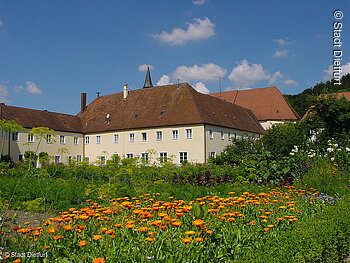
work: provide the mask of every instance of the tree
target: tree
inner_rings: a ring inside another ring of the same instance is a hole
[[[48,140],[49,137],[51,139],[49,140],[56,141],[51,137],[55,137],[56,136],[53,130],[46,127],[35,127],[30,130],[29,135],[33,135],[36,139],[39,139],[35,152],[35,156],[37,154],[42,140]],[[39,159],[37,159],[37,168],[39,164]]]
[[[15,121],[11,120],[0,120],[0,130],[4,133],[1,139],[2,139],[0,153],[0,161],[2,158],[3,152],[5,139],[5,135],[6,133],[8,134],[20,132],[25,130],[22,126],[16,123]]]
[[[339,99],[334,96],[329,97],[322,97],[315,100],[314,104],[309,114],[304,121],[304,125],[308,127],[310,130],[317,131],[317,140],[320,142],[325,142],[330,139],[342,140],[346,139],[350,137],[350,101],[348,101],[343,97]]]

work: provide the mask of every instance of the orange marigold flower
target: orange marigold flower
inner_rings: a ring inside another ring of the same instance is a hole
[[[87,241],[85,240],[79,242],[79,246],[81,246],[82,247],[87,245]]]
[[[264,228],[264,231],[268,232],[270,229],[271,228]]]
[[[233,218],[229,218],[228,220],[229,222],[233,222],[237,219]]]
[[[200,226],[203,225],[204,221],[200,219],[197,219],[191,223],[196,226]]]
[[[50,234],[53,234],[57,232],[57,229],[53,227],[51,228],[49,228],[48,231]]]
[[[182,242],[187,243],[191,242],[193,240],[190,238],[184,238],[183,237]]]
[[[269,225],[266,227],[271,228],[275,227],[275,225]]]
[[[67,231],[69,231],[73,228],[72,225],[65,225],[63,228]]]
[[[16,226],[11,228],[14,230],[18,230],[19,228],[19,226]]]
[[[148,235],[151,236],[155,236],[156,232],[149,232]]]
[[[94,259],[92,263],[105,263],[105,259],[103,258],[96,258],[95,261]]]
[[[21,259],[17,259],[12,262],[17,263],[23,262],[21,260]]]
[[[257,222],[255,221],[251,221],[247,224],[253,225]]]
[[[145,232],[148,230],[148,227],[140,227],[138,230],[138,231]]]
[[[106,227],[102,227],[104,228],[101,228],[101,232],[104,233],[108,230]]]
[[[105,233],[109,235],[113,234],[115,230],[114,229],[110,229],[105,232]]]
[[[171,225],[176,226],[180,226],[183,224],[180,222],[172,222]]]
[[[214,232],[211,230],[207,230],[206,233],[208,234],[212,234]]]
[[[51,248],[50,246],[44,246],[43,248],[47,250]]]
[[[186,231],[185,234],[188,235],[194,235],[195,233],[195,231]]]
[[[118,228],[120,228],[124,225],[120,224],[115,224],[114,226]]]
[[[200,242],[204,240],[203,238],[198,237],[194,239],[195,241]]]
[[[151,242],[155,240],[155,238],[151,237],[147,237],[145,240],[149,242]]]
[[[54,240],[58,240],[63,238],[63,236],[54,236],[53,238]]]
[[[125,228],[130,229],[134,228],[136,226],[133,224],[129,224],[125,226]]]
[[[102,236],[100,235],[95,235],[91,238],[94,240],[98,240],[102,238]]]

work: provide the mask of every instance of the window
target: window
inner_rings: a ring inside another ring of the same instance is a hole
[[[213,137],[213,131],[211,128],[209,131],[209,137],[212,141]]]
[[[179,156],[180,163],[187,162],[188,160],[188,156],[187,152],[181,152],[180,151]]]
[[[60,135],[60,144],[65,144],[65,136],[64,135]]]
[[[100,162],[100,164],[105,165],[106,163],[106,157],[104,156],[99,156]]]
[[[142,161],[148,162],[149,160],[149,154],[147,153],[141,153],[141,157]]]
[[[210,158],[215,158],[216,154],[215,152],[210,152],[209,155]]]
[[[55,156],[54,159],[55,164],[58,165],[60,164],[61,156]]]
[[[114,143],[119,143],[119,134],[114,134]]]
[[[146,142],[147,140],[147,133],[146,132],[142,132],[141,135],[141,140],[142,142]]]
[[[34,140],[34,136],[29,134],[28,135],[28,142],[32,142],[33,144]]]
[[[178,140],[178,136],[179,134],[178,130],[172,130],[172,139],[174,140]]]
[[[156,140],[158,141],[162,141],[162,131],[157,131],[156,134]]]
[[[88,162],[89,164],[90,160],[90,157],[84,157],[83,161],[84,159],[84,162]]]
[[[221,140],[224,140],[225,139],[224,132],[225,131],[221,131]]]
[[[76,159],[77,157],[77,162],[81,162],[82,160],[82,156],[81,155],[77,155]]]
[[[23,155],[21,154],[19,154],[19,161],[22,161],[23,159]]]
[[[232,137],[230,132],[228,132],[228,138],[230,141],[231,137]]]
[[[71,164],[72,162],[72,156],[68,156],[68,163]]]
[[[12,133],[12,141],[18,141],[18,132],[14,132],[16,133]]]
[[[79,145],[79,138],[78,137],[74,137],[74,145]]]
[[[126,158],[133,158],[133,153],[127,153],[126,156]]]
[[[135,142],[135,134],[133,133],[129,133],[129,142],[131,143]]]
[[[101,142],[101,136],[97,135],[96,138],[96,144],[100,144]]]
[[[192,129],[186,129],[186,139],[192,139]]]
[[[85,145],[88,145],[90,141],[89,139],[90,137],[89,136],[85,136]]]
[[[167,162],[168,158],[167,156],[167,152],[161,152],[159,153],[160,157],[160,162],[162,163]]]
[[[53,143],[52,142],[52,135],[48,134],[46,136],[46,142],[49,144]]]

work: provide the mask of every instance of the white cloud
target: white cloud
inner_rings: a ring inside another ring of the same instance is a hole
[[[295,42],[296,41],[291,40],[287,38],[288,39],[276,39],[272,41],[275,42],[282,46],[285,45],[291,44]]]
[[[207,0],[195,0],[191,2],[196,5],[201,5],[207,2]]]
[[[206,87],[204,83],[200,82],[199,82],[195,84],[194,85],[194,89],[199,92],[205,94],[209,94],[210,92],[208,88]]]
[[[284,50],[278,50],[274,53],[274,57],[278,57],[279,58],[284,57],[288,55],[288,50],[286,49],[282,49]]]
[[[8,87],[4,85],[0,85],[0,103],[4,103],[8,104],[10,102],[7,98],[9,95],[8,91]]]
[[[243,89],[249,88],[255,84],[260,81],[268,81],[269,86],[270,85],[276,82],[280,78],[284,76],[278,71],[272,74],[272,75],[267,73],[261,64],[254,64],[250,65],[246,59],[241,60],[243,61],[238,62],[236,67],[233,67],[231,74],[230,73],[229,78],[233,83],[234,87]]]
[[[323,78],[324,81],[327,81],[332,79],[333,77],[333,65],[330,65],[327,69],[323,71],[325,74]],[[350,73],[350,62],[347,63],[341,66],[341,70],[342,70],[340,73],[340,77],[349,73]]]
[[[215,34],[214,27],[215,25],[207,17],[204,19],[196,18],[194,23],[187,23],[188,27],[186,30],[179,28],[174,28],[171,33],[163,31],[162,33],[153,35],[154,38],[162,42],[167,43],[171,45],[184,45],[189,41],[193,41],[197,40],[206,39],[214,35]]]
[[[295,81],[291,79],[288,79],[283,82],[285,85],[295,85],[293,86],[298,85],[298,82]]]
[[[196,65],[189,67],[183,65],[176,68],[176,69],[172,74],[173,78],[176,79],[180,79],[181,81],[198,80],[213,80],[218,78],[219,77],[224,77],[226,74],[227,70],[213,63],[208,63],[200,66]]]
[[[157,87],[158,86],[168,85],[171,84],[170,79],[168,75],[162,75],[162,76],[157,83]]]
[[[38,94],[42,93],[42,91],[39,87],[38,89],[37,83],[36,85],[35,83],[30,81],[26,81],[25,84],[26,84],[26,88],[25,88],[27,92],[34,94]]]
[[[149,70],[153,70],[154,68],[152,65],[148,64],[142,64],[144,65],[140,65],[138,68],[139,71],[146,72],[148,67],[151,69]]]

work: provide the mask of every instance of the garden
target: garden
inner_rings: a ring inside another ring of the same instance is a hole
[[[275,126],[259,141],[235,140],[219,155],[206,164],[195,164],[185,163],[179,166],[170,161],[159,165],[145,162],[138,158],[123,159],[116,156],[104,165],[91,165],[87,163],[73,161],[66,165],[56,165],[48,163],[44,154],[30,153],[24,161],[14,164],[5,161],[0,164],[0,262],[221,262],[344,262],[350,254],[350,219],[348,215],[350,208],[350,165],[349,119],[346,114],[349,110],[349,102],[332,98],[316,101],[312,117],[297,123],[291,123]],[[22,213],[47,215],[42,222],[19,220]],[[43,168],[36,168],[35,163],[44,157]],[[335,111],[345,113],[331,116]]]

